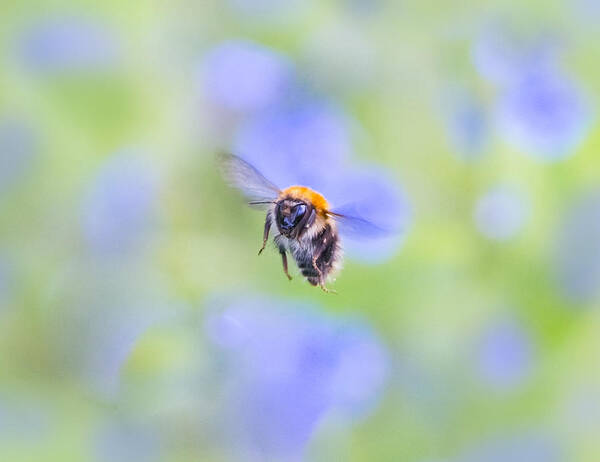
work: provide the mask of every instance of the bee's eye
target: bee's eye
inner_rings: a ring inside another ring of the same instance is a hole
[[[290,209],[288,213],[282,215],[279,222],[282,229],[286,230],[290,230],[297,226],[306,212],[306,204],[298,204]]]
[[[295,225],[299,222],[306,212],[306,205],[304,204],[300,204],[296,206],[295,206],[292,213],[293,221]]]

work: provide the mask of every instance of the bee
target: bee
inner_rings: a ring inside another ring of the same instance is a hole
[[[281,256],[284,274],[290,281],[287,256],[288,252],[292,255],[301,273],[312,286],[319,286],[324,292],[335,292],[327,288],[326,284],[342,267],[343,254],[338,227],[350,234],[374,237],[386,234],[384,230],[358,216],[352,216],[335,212],[322,194],[306,186],[294,185],[281,190],[268,180],[254,167],[239,157],[232,154],[221,153],[218,158],[223,176],[230,186],[237,188],[247,197],[249,206],[266,206],[267,211],[264,227],[262,245],[258,252],[259,256],[266,247],[272,225],[275,224],[277,232],[273,240]]]

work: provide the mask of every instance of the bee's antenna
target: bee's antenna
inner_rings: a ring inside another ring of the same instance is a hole
[[[249,200],[248,205],[253,205],[270,204],[275,203],[275,201],[250,201]]]

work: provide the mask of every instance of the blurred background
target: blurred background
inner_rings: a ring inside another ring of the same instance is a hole
[[[77,1],[3,1],[0,14],[0,461],[273,461],[540,462],[600,460],[600,168],[597,111],[600,82],[600,4],[592,0],[426,2],[381,0],[221,0],[157,2]],[[265,214],[246,207],[240,194],[227,188],[215,170],[215,152],[226,149],[244,157],[282,188],[298,182],[322,191],[334,205],[354,204],[361,216],[398,232],[382,241],[345,240],[346,266],[331,285],[339,295],[326,294],[308,285],[292,264],[293,281],[287,282],[274,248],[257,257]]]

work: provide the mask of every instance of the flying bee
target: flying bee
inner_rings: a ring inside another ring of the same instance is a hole
[[[363,237],[377,237],[388,233],[375,225],[357,216],[350,216],[331,209],[327,200],[318,192],[308,187],[296,185],[281,189],[268,180],[254,167],[242,159],[232,154],[219,154],[219,161],[223,176],[230,185],[240,190],[246,197],[250,206],[266,206],[267,210],[264,228],[262,245],[258,253],[260,255],[266,246],[273,222],[278,230],[273,240],[281,256],[284,274],[291,280],[288,268],[287,252],[291,254],[302,274],[312,286],[318,286],[326,292],[330,291],[325,285],[341,268],[343,257],[338,228],[348,234]]]

